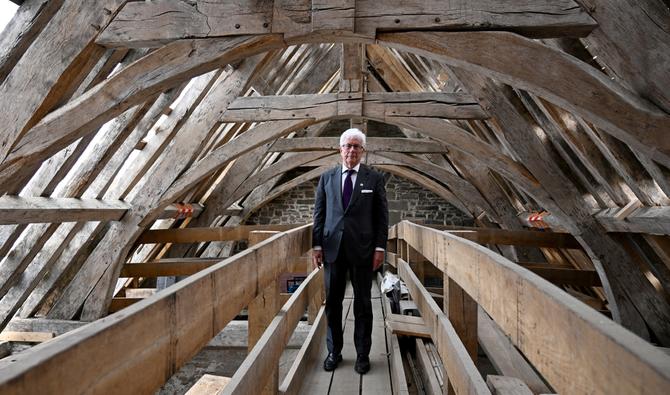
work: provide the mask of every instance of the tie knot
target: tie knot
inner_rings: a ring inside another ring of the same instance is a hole
[[[355,170],[353,169],[349,169],[345,171],[348,173],[346,174],[351,175],[355,173]]]

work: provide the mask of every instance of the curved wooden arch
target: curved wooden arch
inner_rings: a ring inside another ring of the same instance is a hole
[[[515,34],[503,32],[410,32],[380,34],[378,40],[380,44],[415,53],[459,67],[468,68],[502,81],[509,85],[530,91],[589,120],[599,127],[666,166],[670,166],[670,139],[665,138],[670,128],[670,116],[664,113],[611,81],[603,74],[573,57],[536,41]]]
[[[413,169],[387,163],[383,164],[375,164],[374,161],[367,163],[382,170],[400,177],[423,187],[439,196],[446,201],[452,204],[462,212],[472,217],[472,215],[468,210],[453,193],[434,181],[430,179]],[[245,207],[242,216],[245,219],[253,213],[279,196],[305,182],[320,177],[323,172],[332,167],[333,163],[320,166],[305,173],[274,188],[271,192],[255,205],[251,207]],[[338,163],[337,158],[334,158],[334,163]],[[387,162],[382,159],[382,163]]]
[[[488,166],[497,171],[542,203],[546,203],[546,208],[557,211],[556,217],[560,219],[561,215],[538,181],[520,165],[488,144],[454,125],[438,119],[423,118],[416,121],[393,121],[388,123],[395,125],[412,129],[436,139],[446,145],[459,150],[483,162]],[[171,203],[187,190],[221,168],[235,157],[230,156],[231,148],[226,144],[198,162],[183,174],[169,189],[163,196],[153,212],[158,213],[159,209]],[[263,124],[262,128],[271,128],[274,136],[281,136],[286,134],[290,131],[279,131],[280,127],[274,122],[274,127]],[[267,135],[268,132],[257,132],[255,128],[246,132],[252,141],[255,135]],[[304,125],[327,121],[329,119],[320,119],[318,120],[304,120]],[[298,124],[298,121],[280,121],[286,124]],[[143,223],[148,224],[155,215],[151,215]],[[569,229],[570,225],[566,222],[565,227]],[[343,117],[348,117],[344,113]]]
[[[445,62],[474,68],[559,103],[563,100],[567,107],[584,116],[607,131],[660,162],[669,165],[667,139],[662,139],[662,132],[668,131],[668,117],[651,108],[613,83],[592,72],[588,66],[571,59],[568,55],[512,34],[496,32],[478,32],[474,33],[396,33],[381,35],[382,42],[411,50]],[[103,124],[149,96],[204,72],[230,62],[272,49],[277,49],[293,43],[356,40],[361,38],[329,35],[312,34],[287,41],[276,35],[205,40],[185,40],[172,43],[137,61],[83,95],[47,116],[25,134],[20,141],[11,143],[15,147],[0,166],[0,192],[28,176],[35,165],[82,136],[92,133]],[[563,89],[557,92],[552,84],[565,82],[553,74],[547,81],[538,77],[535,68],[527,75],[509,75],[504,66],[496,63],[500,48],[490,45],[497,40],[508,45],[502,45],[523,60],[529,52],[540,58],[546,55],[567,70],[563,75],[569,75],[573,72],[589,84],[592,94],[585,99],[577,97],[581,93],[576,89]],[[571,225],[575,221],[556,206],[537,181],[522,175],[516,181],[521,183],[523,189],[536,197],[538,201],[566,223],[566,228],[572,232],[579,230]],[[452,40],[461,45],[453,52],[440,40]],[[152,208],[143,209],[135,213],[146,218],[141,224],[145,226]],[[407,42],[413,38],[427,38],[424,34],[433,36],[433,40]],[[498,171],[509,171],[515,162],[511,160]],[[467,51],[474,45],[481,50],[475,56]],[[640,133],[630,132],[640,126],[636,122],[644,127]],[[522,173],[513,171],[505,176],[517,176]],[[487,156],[479,158],[496,162]]]
[[[670,117],[653,108],[586,65],[559,51],[518,35],[504,32],[435,32],[381,33],[379,43],[419,54],[461,67],[469,67],[510,84],[533,92],[573,111],[654,159],[670,167],[670,140],[663,138],[670,128]],[[10,183],[24,170],[33,166],[77,139],[96,130],[105,123],[145,98],[199,74],[246,57],[291,44],[350,41],[368,41],[354,35],[315,33],[285,41],[282,36],[275,34],[194,40],[178,40],[162,47],[127,67],[81,96],[48,115],[26,133],[0,165],[0,184]],[[538,64],[546,67],[547,73],[538,73]],[[580,90],[583,85],[591,93],[584,96]],[[532,61],[518,62],[529,57]]]
[[[390,161],[382,155],[371,155],[369,154],[365,163],[369,165],[381,168],[381,166],[393,167],[393,171],[389,170],[388,172],[398,175],[435,193],[456,207],[471,218],[475,212],[470,209],[474,204],[462,200],[467,196],[453,192],[422,175],[417,171],[422,171],[409,164],[389,158]],[[290,158],[280,161],[249,178],[245,183],[229,200],[233,202],[250,192],[256,187],[280,174],[304,165],[317,164],[320,166],[330,164],[331,167],[341,162],[339,157],[328,152],[320,151],[316,152],[306,152],[299,158]],[[397,165],[405,165],[413,168],[414,170],[411,175],[405,172],[396,170],[399,166]],[[436,177],[437,172],[433,172],[428,174],[447,184],[444,180]],[[424,168],[430,169],[429,165]]]

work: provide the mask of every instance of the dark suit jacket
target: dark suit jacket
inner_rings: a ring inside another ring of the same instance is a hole
[[[356,264],[371,263],[372,256],[376,247],[386,248],[388,233],[388,215],[387,202],[384,184],[384,178],[382,174],[361,163],[357,177],[350,203],[346,209],[342,205],[342,166],[340,165],[323,173],[318,184],[316,194],[312,246],[322,246],[324,257],[324,262],[331,263],[337,258],[340,246],[343,240],[348,250],[361,258]]]

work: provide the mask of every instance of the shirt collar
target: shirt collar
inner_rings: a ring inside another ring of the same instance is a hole
[[[361,163],[359,163],[351,170],[354,170],[357,174],[359,171]],[[345,173],[348,169],[349,170],[345,165],[342,165],[341,172],[341,173]]]

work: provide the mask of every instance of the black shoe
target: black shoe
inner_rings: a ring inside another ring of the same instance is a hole
[[[370,364],[369,357],[366,355],[359,354],[357,357],[354,369],[355,369],[356,373],[363,374],[367,373],[370,369]]]
[[[323,366],[325,371],[332,371],[337,368],[338,364],[342,361],[342,355],[340,354],[335,355],[334,353],[329,353],[327,357],[324,361],[324,362]]]

